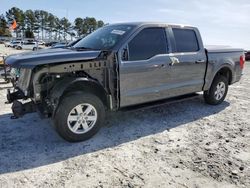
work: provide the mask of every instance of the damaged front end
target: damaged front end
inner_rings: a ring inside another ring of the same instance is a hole
[[[119,100],[118,81],[118,71],[116,55],[114,52],[108,52],[104,51],[96,53],[96,57],[86,58],[84,60],[76,59],[66,62],[54,62],[48,63],[49,59],[45,64],[38,63],[38,66],[33,66],[35,61],[32,61],[32,66],[25,65],[20,67],[20,76],[13,91],[9,90],[8,89],[7,96],[8,103],[12,103],[13,118],[19,118],[28,113],[37,112],[43,117],[52,117],[55,112],[60,101],[61,96],[65,94],[65,90],[70,89],[68,88],[75,89],[80,87],[86,89],[85,86],[89,84],[90,88],[86,90],[90,90],[97,86],[102,89],[98,90],[99,91],[105,93],[104,101],[107,101],[107,107],[112,110],[118,109]],[[86,56],[91,52],[83,52],[81,54]]]
[[[14,119],[19,118],[23,116],[28,113],[32,113],[37,111],[35,103],[32,101],[27,102],[23,103],[18,100],[26,100],[28,99],[27,96],[26,97],[24,93],[20,88],[16,88],[12,91],[12,93],[10,89],[7,90],[7,102],[5,103],[9,104],[12,103],[12,107],[13,116],[10,118]]]
[[[30,69],[22,69],[21,67],[20,72],[20,77],[15,85],[14,89],[11,91],[9,88],[7,91],[7,102],[5,103],[13,103],[12,106],[12,110],[13,114],[12,118],[14,119],[19,118],[23,116],[28,113],[36,112],[36,106],[34,102],[32,101],[27,102],[23,103],[18,100],[27,100],[29,97],[30,92],[29,87],[31,78],[32,70]]]

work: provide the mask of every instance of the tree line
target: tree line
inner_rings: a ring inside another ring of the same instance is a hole
[[[66,40],[70,35],[71,39],[76,36],[78,37],[86,35],[103,26],[104,22],[101,20],[97,20],[93,17],[87,17],[83,18],[79,17],[75,19],[72,24],[66,17],[60,18],[49,12],[42,10],[28,10],[24,11],[16,7],[12,7],[12,8],[8,10],[5,14],[0,15],[0,36],[11,36],[11,32],[9,31],[9,27],[15,19],[17,26],[15,30],[15,37],[20,37],[33,38],[35,37],[44,40],[44,39],[55,40]]]

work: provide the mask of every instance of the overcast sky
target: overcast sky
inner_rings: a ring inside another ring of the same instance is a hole
[[[67,17],[72,21],[77,17],[81,17],[92,16],[102,20],[106,23],[124,22],[131,21],[157,21],[171,23],[186,24],[196,26],[200,29],[205,45],[229,45],[235,47],[241,47],[250,50],[250,0],[177,0],[173,1],[169,0],[126,0],[122,1],[114,0],[86,0],[82,1],[72,0],[0,0],[0,14],[5,13],[5,11],[14,6],[15,6],[23,10],[32,9],[42,9],[51,12],[59,17]]]

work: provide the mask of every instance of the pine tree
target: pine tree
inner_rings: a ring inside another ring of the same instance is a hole
[[[3,14],[1,15],[0,16],[0,36],[11,36],[11,34],[9,30],[8,24]]]
[[[37,38],[43,38],[41,39],[47,38],[52,39],[53,35],[56,40],[61,40],[62,35],[65,41],[69,35],[72,39],[75,35],[80,36],[88,34],[92,32],[98,28],[103,26],[104,22],[101,20],[97,21],[94,17],[90,17],[82,18],[79,17],[75,19],[73,24],[65,17],[61,19],[50,13],[46,11],[42,10],[26,10],[25,12],[20,9],[16,7],[13,7],[6,12],[7,22],[3,15],[1,21],[2,26],[1,27],[1,34],[5,33],[5,35],[10,35],[8,29],[4,29],[8,24],[12,24],[15,19],[17,23],[17,28],[15,29],[16,37],[25,37],[29,36],[33,37],[35,34]]]

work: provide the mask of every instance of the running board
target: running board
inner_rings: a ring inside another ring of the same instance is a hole
[[[189,94],[175,97],[166,99],[153,102],[145,103],[137,105],[135,105],[127,107],[121,108],[120,111],[135,111],[144,109],[148,109],[161,106],[168,104],[174,103],[176,102],[180,102],[192,99],[197,98],[201,96],[201,94],[195,93],[191,94]]]

